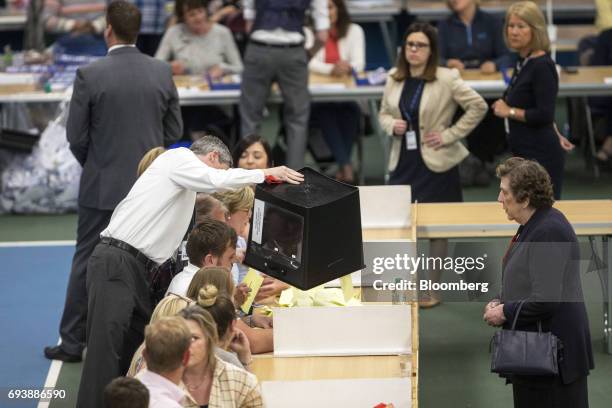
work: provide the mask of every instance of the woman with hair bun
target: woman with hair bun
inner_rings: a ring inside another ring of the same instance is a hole
[[[229,270],[219,267],[210,267],[200,269],[194,276],[187,291],[187,297],[197,302],[203,307],[211,301],[205,297],[207,292],[201,292],[209,285],[214,286],[218,294],[222,294],[232,299],[230,294],[234,292],[234,285]],[[250,352],[254,354],[264,353],[273,351],[273,337],[270,318],[262,315],[256,315],[252,316],[245,316],[245,320],[239,319],[235,319],[235,328],[243,332],[247,338],[250,346]]]
[[[224,292],[220,292],[214,285],[207,285],[199,290],[196,303],[207,310],[215,320],[217,331],[218,340],[217,344],[219,348],[215,353],[218,357],[239,367],[247,369],[252,361],[249,341],[244,332],[237,328],[237,317],[235,308],[231,298]]]

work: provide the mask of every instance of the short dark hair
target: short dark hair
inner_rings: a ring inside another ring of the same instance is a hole
[[[202,259],[209,253],[217,257],[222,256],[229,246],[235,248],[237,237],[236,232],[227,224],[220,221],[205,217],[204,220],[193,228],[189,235],[186,246],[186,250],[190,263],[201,268]]]
[[[439,63],[438,37],[436,28],[428,23],[417,22],[410,25],[402,38],[402,45],[397,60],[396,66],[397,70],[392,76],[395,81],[402,81],[411,76],[409,64],[405,57],[406,41],[410,34],[421,32],[428,38],[429,42],[430,55],[428,60],[422,77],[426,81],[432,81],[436,79],[436,73]]]
[[[149,392],[145,385],[143,385],[138,379],[127,377],[118,377],[111,381],[104,389],[103,395],[104,405],[107,408],[147,408],[149,405]]]
[[[536,209],[545,208],[550,208],[554,202],[553,188],[549,174],[544,167],[535,161],[517,157],[511,157],[496,167],[496,173],[498,178],[507,177],[509,182],[509,187],[513,195],[517,202],[522,203],[529,199],[529,206]]]
[[[118,0],[111,2],[107,8],[106,15],[107,24],[111,26],[115,35],[118,40],[131,44],[135,43],[140,30],[142,17],[138,8],[134,5],[128,2],[121,0]]]
[[[175,0],[175,13],[177,20],[177,22],[182,23],[184,22],[184,16],[185,12],[195,9],[201,8],[205,10],[208,17],[207,3],[209,2],[202,0]]]
[[[262,145],[267,156],[267,166],[272,168],[273,164],[272,150],[268,142],[261,136],[255,134],[251,134],[241,139],[236,145],[233,150],[233,164],[237,166],[240,158],[244,152],[251,146],[256,143],[260,143]]]

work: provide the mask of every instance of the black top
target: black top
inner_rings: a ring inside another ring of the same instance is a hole
[[[419,130],[419,114],[421,97],[425,84],[422,79],[406,78],[399,103],[399,107],[402,114],[402,119],[409,122],[409,128],[416,133],[417,148],[413,150],[406,150],[406,137],[402,135],[401,150],[397,167],[390,175],[389,184],[396,185],[410,184],[411,188],[412,201],[425,202],[462,202],[462,195],[458,167],[458,165],[445,172],[437,173],[430,170],[423,161],[421,153],[421,136]]]
[[[589,373],[594,366],[588,319],[584,303],[580,277],[580,251],[574,230],[563,214],[555,208],[544,208],[536,211],[525,225],[518,229],[518,238],[506,255],[503,266],[502,291],[501,299],[506,320],[503,328],[510,329],[520,300],[526,300],[517,321],[517,330],[537,331],[537,321],[541,322],[543,331],[550,331],[563,342],[563,358],[559,363],[561,379],[566,385]],[[550,377],[538,378],[517,376],[516,381],[543,382],[549,381]]]
[[[503,29],[501,20],[497,17],[483,11],[478,8],[471,25],[465,25],[457,14],[452,14],[446,19],[439,22],[438,28],[441,65],[446,65],[448,59],[459,59],[465,64],[466,68],[477,68],[486,61],[491,61],[495,63],[498,69],[511,67],[514,63],[516,58],[506,47],[503,37]]]
[[[551,177],[555,191],[555,198],[560,198],[560,191],[564,159],[564,153],[553,127],[555,111],[555,104],[558,92],[559,80],[555,64],[548,54],[518,61],[509,86],[505,93],[504,98],[509,106],[525,110],[525,122],[508,119],[509,125],[509,144],[511,152],[516,156],[536,160],[545,167]]]

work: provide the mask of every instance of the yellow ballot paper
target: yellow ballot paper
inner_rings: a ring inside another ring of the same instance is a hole
[[[248,313],[262,284],[264,279],[256,270],[250,268],[247,274],[244,278],[242,282],[246,284],[250,289],[249,295],[241,307],[241,309],[244,313]]]
[[[344,297],[345,302],[348,302],[352,297],[353,299],[354,291],[351,274],[349,274],[340,278],[341,287]]]

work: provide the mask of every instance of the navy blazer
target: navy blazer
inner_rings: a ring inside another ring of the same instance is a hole
[[[538,331],[537,321],[541,322],[542,330],[554,333],[563,343],[563,357],[559,364],[561,379],[566,385],[588,374],[594,367],[588,319],[582,293],[579,263],[579,248],[574,230],[563,214],[555,208],[543,208],[536,211],[525,225],[519,227],[517,240],[510,248],[504,260],[503,269],[501,301],[506,319],[504,329],[510,329],[520,301],[525,301],[517,320],[517,330]],[[535,380],[530,376],[529,381]]]
[[[450,15],[447,19],[440,21],[438,25],[440,56],[440,63],[446,67],[447,59],[459,59],[469,68],[477,68],[486,61],[491,61],[495,63],[498,70],[514,66],[516,57],[506,47],[503,37],[503,29],[501,20],[490,14],[478,9],[470,26],[466,26],[455,13]]]

